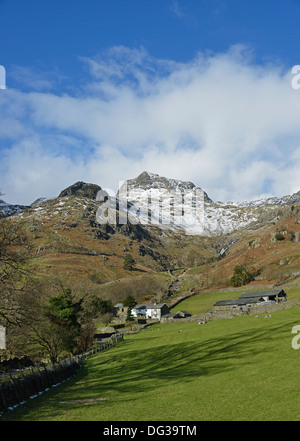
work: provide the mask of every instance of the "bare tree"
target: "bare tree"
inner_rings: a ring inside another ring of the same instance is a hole
[[[24,283],[21,279],[30,274],[25,268],[30,252],[30,245],[28,241],[27,235],[23,227],[7,218],[0,219],[0,320],[9,323],[18,324],[19,315],[18,298],[24,287]]]

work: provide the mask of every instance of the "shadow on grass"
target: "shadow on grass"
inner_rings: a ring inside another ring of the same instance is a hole
[[[257,360],[256,356],[262,354],[263,359],[267,360],[278,355],[274,342],[285,337],[289,322],[279,324],[273,324],[263,328],[253,328],[238,332],[223,334],[218,334],[218,337],[199,341],[184,341],[183,335],[172,344],[164,344],[166,340],[156,337],[146,338],[148,348],[143,347],[144,338],[139,338],[139,341],[131,340],[125,340],[117,346],[104,353],[99,354],[93,357],[84,364],[76,376],[71,379],[59,390],[51,392],[45,401],[41,400],[42,407],[35,406],[34,412],[40,419],[55,418],[67,411],[66,404],[69,400],[71,408],[78,406],[82,407],[80,400],[104,399],[105,406],[114,405],[108,397],[118,397],[118,402],[131,402],[136,393],[144,393],[156,387],[162,390],[167,387],[181,385],[200,377],[209,377],[243,368],[250,372],[252,363],[256,367]],[[26,409],[22,417],[26,416]],[[268,341],[273,344],[268,345]]]
[[[122,352],[108,354],[105,362],[100,357],[92,363],[85,366],[81,381],[85,382],[85,391],[87,395],[101,392],[102,397],[107,392],[115,391],[121,394],[129,392],[145,392],[156,385],[163,387],[170,382],[174,385],[202,376],[211,376],[242,367],[249,369],[256,355],[266,350],[266,339],[275,338],[280,338],[281,331],[286,330],[286,324],[280,326],[276,325],[270,326],[266,329],[252,329],[239,333],[222,336],[202,342],[175,342],[169,345],[158,345],[145,349],[131,349],[135,342],[129,342]],[[268,349],[268,356],[272,356],[272,351],[276,352],[274,346]],[[122,344],[126,344],[126,340]]]

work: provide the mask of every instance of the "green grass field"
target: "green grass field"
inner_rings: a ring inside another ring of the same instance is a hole
[[[172,312],[176,312],[181,310],[185,310],[189,312],[193,315],[198,314],[205,313],[212,308],[215,303],[219,300],[223,300],[234,299],[238,298],[246,290],[240,289],[235,291],[223,292],[205,292],[197,294],[186,299],[181,302],[173,308],[172,307]],[[287,292],[288,299],[300,299],[300,288],[285,288],[286,294]],[[255,291],[255,287],[253,290]]]
[[[217,292],[209,293],[211,292],[197,294],[186,299],[181,302],[173,308],[172,307],[172,312],[176,312],[181,310],[185,310],[189,312],[193,315],[198,314],[205,313],[212,308],[213,305],[219,300],[225,300],[237,298],[241,295],[243,291],[242,290],[237,292],[233,292],[221,293]]]
[[[272,313],[271,319],[261,315],[257,318],[253,315],[209,322],[200,326],[196,322],[186,323],[160,324],[134,335],[126,336],[123,342],[104,353],[100,353],[88,359],[76,375],[68,381],[13,411],[4,413],[1,420],[27,421],[38,420],[49,421],[161,421],[272,420],[300,420],[300,390],[299,375],[300,351],[292,348],[291,343],[293,336],[291,332],[293,326],[300,324],[300,307],[296,307]]]

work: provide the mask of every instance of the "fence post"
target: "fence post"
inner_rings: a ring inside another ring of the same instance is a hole
[[[53,384],[54,384],[56,383],[54,367],[54,362],[52,362],[52,370],[50,367],[52,376]]]
[[[11,371],[9,371],[9,374],[10,378],[14,391],[16,398],[17,401],[15,402],[18,403],[20,401],[19,398],[17,391],[17,389],[14,381],[11,374]]]
[[[2,385],[0,384],[1,395],[4,408],[5,408],[7,407],[5,397],[2,389]]]
[[[23,370],[24,369],[20,368],[23,381],[25,391],[27,399],[29,397],[29,393],[27,387],[26,380],[24,375]]]
[[[50,375],[47,368],[46,367],[46,362],[44,365],[44,369],[46,382],[48,386],[51,386],[51,382]]]
[[[32,367],[31,365],[31,369],[33,377],[35,388],[37,394],[39,392],[39,388],[37,384],[36,377],[37,379],[36,374],[34,371],[33,365]]]

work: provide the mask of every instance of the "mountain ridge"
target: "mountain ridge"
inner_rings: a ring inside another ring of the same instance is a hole
[[[116,204],[112,195],[108,200],[95,198],[95,187],[90,187],[87,192],[78,192],[78,182],[65,194],[63,189],[57,197],[38,200],[30,206],[11,215],[10,220],[24,226],[32,242],[33,263],[41,275],[59,274],[64,278],[68,278],[108,289],[112,283],[117,291],[117,284],[129,283],[129,279],[143,278],[162,274],[167,277],[169,271],[182,268],[189,269],[181,280],[183,292],[218,286],[228,286],[234,267],[239,264],[250,266],[265,281],[279,282],[299,272],[300,206],[280,203],[273,205],[240,207],[212,202],[205,202],[205,221],[209,231],[202,234],[187,234],[186,230],[179,225],[133,223],[130,217],[122,224],[98,223],[96,217],[97,210],[108,202],[119,211],[121,203]],[[132,254],[136,262],[135,272],[123,270],[123,258],[128,253]],[[143,198],[148,189],[147,178],[144,174],[140,180],[146,180],[145,187],[133,195]],[[166,191],[166,182],[170,188],[178,187],[178,180],[167,181],[159,179],[157,183],[163,184]],[[144,185],[133,180],[132,184],[135,191]],[[134,199],[128,202],[128,213],[134,206]],[[184,187],[191,192],[196,188],[190,183]],[[285,198],[283,202],[290,202],[296,199]],[[80,184],[79,188],[88,188]],[[135,220],[133,209],[132,219]]]
[[[119,189],[115,197],[109,197],[111,205],[116,200],[115,206],[116,210],[122,210],[133,224],[141,223],[147,230],[154,225],[166,230],[181,230],[190,235],[202,235],[207,236],[229,234],[248,227],[252,229],[260,228],[263,223],[275,222],[281,207],[295,204],[300,202],[300,191],[291,195],[258,199],[254,201],[245,201],[236,203],[230,202],[214,202],[205,191],[190,181],[183,181],[171,178],[167,178],[151,172],[144,171],[135,178],[125,181]],[[62,190],[57,197],[62,198],[73,196],[81,196],[89,199],[96,200],[99,193],[102,189],[99,185],[86,183],[82,181],[77,182]],[[2,216],[11,216],[26,209],[38,207],[54,199],[40,197],[29,206],[9,204],[0,200],[0,212]],[[174,211],[176,207],[176,201],[168,202],[168,198],[176,193],[183,194],[185,198],[182,207],[183,216],[177,217],[175,222]],[[203,193],[203,204],[202,211],[195,209],[195,199],[197,191]],[[122,200],[120,197],[124,188],[127,190],[125,203],[121,204]],[[149,206],[149,196],[153,197]],[[163,210],[167,210],[165,219]]]
[[[151,172],[144,171],[135,178],[129,179],[124,182],[128,185],[143,188],[141,189],[159,188],[159,186],[164,186],[168,189],[174,189],[178,187],[182,189],[188,189],[201,188],[196,186],[192,181],[184,181],[172,178],[167,178]],[[238,207],[269,205],[281,205],[285,204],[290,205],[300,202],[300,190],[292,195],[274,196],[247,201],[247,200],[237,202],[229,201],[213,201],[203,189],[205,197],[205,202],[213,203],[217,205],[230,205]],[[102,189],[99,185],[91,183],[86,183],[82,181],[77,181],[76,183],[72,184],[61,191],[57,197],[63,197],[73,195],[80,195],[96,199],[97,192]],[[53,198],[41,196],[29,205],[19,204],[11,204],[1,199],[0,202],[0,207],[24,207],[23,209],[42,203]],[[118,197],[119,189],[116,196]]]

